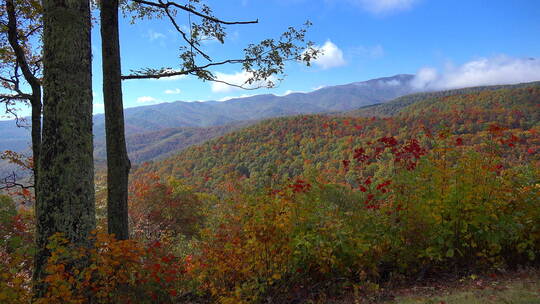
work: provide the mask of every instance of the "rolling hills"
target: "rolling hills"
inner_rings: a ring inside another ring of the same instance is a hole
[[[128,135],[127,139],[129,152],[132,159],[135,163],[145,161],[161,158],[181,150],[189,146],[202,143],[207,140],[226,134],[238,128],[247,126],[257,123],[259,120],[252,120],[233,123],[225,126],[196,128],[191,127],[183,128],[173,128],[160,131],[144,133],[140,134]],[[413,103],[424,100],[436,99],[442,97],[476,93],[486,91],[494,91],[504,89],[511,89],[535,85],[539,83],[498,86],[490,86],[469,88],[436,92],[430,92],[418,93],[402,96],[387,102],[365,106],[352,111],[341,112],[337,115],[357,117],[373,117],[371,116],[383,117],[392,116]],[[104,158],[105,156],[103,143],[96,145],[96,157]],[[325,93],[325,89],[313,92],[319,94],[333,94],[333,96],[342,96],[341,94],[335,93]],[[374,86],[363,84],[375,90]],[[328,89],[328,91],[337,90],[333,87]],[[362,86],[362,82],[356,85]],[[379,82],[384,80],[376,80]]]
[[[486,86],[450,90],[433,92],[424,92],[412,94],[400,97],[385,103],[376,104],[364,106],[354,110],[345,112],[343,114],[344,116],[363,117],[370,117],[374,116],[379,117],[386,117],[393,116],[397,114],[408,106],[420,101],[429,100],[435,100],[438,98],[456,95],[472,94],[485,91],[495,91],[503,89],[511,89],[534,86],[540,85],[540,82],[534,82],[530,83],[526,83],[514,85],[508,85]]]
[[[220,130],[212,127],[240,124],[245,125],[245,121],[255,121],[267,118],[302,114],[347,111],[366,105],[384,102],[415,91],[410,83],[414,76],[403,74],[342,85],[325,87],[308,93],[293,93],[283,96],[269,94],[240,98],[236,98],[225,101],[186,102],[180,101],[125,109],[125,127],[130,154],[135,161],[145,161],[182,148],[190,144],[196,144],[212,137],[208,134],[225,134],[229,127]],[[0,151],[9,150],[20,152],[27,151],[30,141],[29,130],[17,128],[14,121],[0,121]],[[96,114],[94,118],[94,128],[96,157],[104,158],[105,128],[104,114]],[[172,144],[174,141],[178,142],[186,136],[190,139],[186,143]],[[165,137],[172,142],[164,144]],[[199,127],[208,129],[194,130]],[[200,138],[193,134],[201,134]],[[164,145],[169,147],[163,151]]]
[[[164,103],[155,105],[131,108],[125,109],[126,135],[157,131],[165,129],[183,127],[204,127],[224,125],[235,122],[251,120],[258,120],[267,118],[312,113],[335,112],[351,110],[367,105],[384,102],[414,92],[414,88],[409,84],[414,75],[397,75],[343,85],[325,87],[308,93],[293,93],[283,96],[269,94],[240,98],[236,98],[221,102],[216,101],[194,102],[182,102]],[[104,134],[104,115],[100,114],[94,117],[94,131],[97,138],[102,138]]]
[[[481,138],[486,136],[488,128],[495,124],[510,130],[515,130],[521,144],[521,149],[528,149],[530,155],[537,155],[540,144],[539,130],[540,126],[540,82],[514,86],[509,86],[469,89],[450,92],[415,95],[388,103],[398,104],[399,110],[389,112],[395,116],[380,118],[350,117],[339,115],[308,115],[271,119],[207,142],[201,145],[191,147],[165,160],[144,164],[139,168],[139,172],[156,172],[160,176],[173,176],[186,179],[205,188],[212,188],[232,176],[241,176],[252,178],[253,182],[262,185],[270,182],[274,179],[282,180],[301,175],[311,168],[323,172],[329,177],[339,176],[344,169],[342,161],[349,158],[354,148],[374,141],[379,137],[392,136],[402,140],[424,134],[444,131],[451,136],[461,136],[466,143],[473,145]],[[358,116],[358,112],[348,113]]]

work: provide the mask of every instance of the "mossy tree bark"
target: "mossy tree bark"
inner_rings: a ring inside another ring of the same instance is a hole
[[[41,153],[39,161],[38,198],[36,204],[36,246],[34,282],[36,282],[35,290],[38,297],[43,291],[43,284],[38,282],[45,277],[44,266],[50,253],[46,247],[50,236],[56,233],[62,233],[74,246],[89,246],[89,234],[95,227],[94,177],[93,156],[92,113],[91,44],[91,25],[89,0],[43,0],[43,21],[44,25],[43,40],[43,63],[44,67],[43,84],[43,131]]]
[[[108,208],[108,232],[115,235],[117,239],[125,239],[129,238],[128,223],[128,180],[130,165],[126,147],[124,124],[121,78],[121,64],[119,40],[118,13],[119,0],[109,0],[101,2],[101,26],[102,48],[103,86],[103,92],[105,107],[106,133],[107,159],[107,178],[108,194],[107,198]]]

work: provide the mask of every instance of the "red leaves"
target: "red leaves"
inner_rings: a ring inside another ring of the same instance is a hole
[[[463,139],[460,137],[458,137],[455,142],[455,145],[458,146],[462,146],[463,144]]]
[[[391,182],[392,181],[388,180],[384,182],[378,185],[377,185],[376,189],[382,192],[383,193],[385,193],[389,191],[387,190],[389,189],[385,188],[391,184]]]
[[[354,159],[359,162],[364,162],[368,160],[369,160],[370,157],[367,155],[365,149],[361,148],[358,148],[354,150],[353,159]]]
[[[502,134],[502,132],[506,130],[506,129],[496,124],[491,124],[488,128],[488,132],[492,134],[493,135],[498,136]]]
[[[381,207],[373,201],[375,196],[374,194],[368,194],[367,197],[366,201],[364,201],[365,208],[368,209],[378,210]]]
[[[364,182],[365,185],[370,185],[372,182],[371,177],[368,177]]]
[[[412,170],[416,168],[417,162],[419,158],[427,153],[427,150],[421,147],[417,139],[411,139],[406,144],[402,145],[400,149],[394,152],[395,158],[395,162],[403,162],[407,170]]]
[[[387,149],[388,148],[395,147],[398,143],[398,141],[393,137],[383,137],[379,139],[378,142],[383,143]]]
[[[416,162],[419,158],[427,153],[425,149],[421,147],[418,140],[412,139],[400,146],[397,139],[393,137],[383,137],[377,140],[376,145],[373,152],[369,153],[362,147],[353,150],[353,159],[360,163],[364,163],[371,160],[374,161],[379,159],[385,150],[389,150],[394,156],[394,161],[397,163],[403,163],[406,168],[410,170],[414,169],[416,166]],[[346,167],[348,168],[348,162]]]
[[[312,185],[303,180],[299,179],[297,179],[293,184],[289,185],[289,188],[295,193],[303,193],[307,192],[311,189]]]
[[[515,144],[520,142],[520,138],[516,136],[513,134],[511,134],[508,138],[504,139],[505,138],[502,138],[498,141],[503,145],[505,145],[509,147],[515,147]]]

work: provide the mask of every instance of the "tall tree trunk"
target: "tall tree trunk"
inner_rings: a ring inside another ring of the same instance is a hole
[[[30,102],[32,111],[31,118],[32,122],[31,133],[33,160],[34,185],[38,185],[39,173],[39,161],[41,146],[41,113],[42,109],[41,100],[41,85],[39,85],[34,89],[32,85],[32,98]],[[36,201],[39,194],[35,186],[35,193]]]
[[[107,180],[108,190],[107,194],[108,212],[108,232],[115,235],[117,239],[128,239],[129,235],[128,226],[128,178],[130,167],[130,163],[127,152],[125,137],[121,79],[121,68],[118,19],[118,0],[101,1],[101,26],[102,48],[103,86],[103,92],[105,108],[107,157]]]
[[[43,86],[44,93],[43,124],[43,138],[39,164],[39,176],[37,188],[40,195],[36,203],[36,246],[34,282],[36,282],[35,291],[38,296],[43,293],[44,285],[38,282],[44,277],[44,266],[50,253],[46,247],[49,237],[56,233],[62,233],[73,245],[88,246],[90,233],[95,227],[94,175],[93,156],[91,50],[91,25],[89,0],[43,0],[43,20],[44,24],[43,41],[43,63],[44,67]]]
[[[31,117],[32,123],[31,137],[32,141],[32,148],[34,164],[33,172],[34,174],[34,184],[37,185],[39,173],[39,159],[41,143],[41,84],[37,77],[32,72],[28,63],[25,52],[19,43],[19,39],[17,29],[17,18],[14,0],[6,0],[6,10],[8,18],[8,40],[15,54],[17,63],[20,67],[24,77],[31,87],[32,93],[30,100],[32,111]],[[40,194],[36,191],[35,194],[37,198]]]

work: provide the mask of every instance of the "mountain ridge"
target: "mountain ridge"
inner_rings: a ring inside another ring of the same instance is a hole
[[[471,144],[477,143],[488,134],[491,126],[495,124],[504,129],[519,132],[518,140],[523,154],[533,158],[540,149],[540,139],[536,135],[540,126],[540,81],[527,84],[508,86],[502,86],[492,90],[488,87],[449,91],[439,96],[419,100],[410,104],[388,117],[370,117],[338,115],[303,115],[296,117],[283,117],[269,119],[248,127],[185,149],[169,157],[142,164],[135,168],[134,175],[151,172],[163,176],[170,176],[189,179],[202,189],[215,189],[218,184],[230,178],[238,178],[239,174],[248,178],[253,177],[253,182],[261,180],[263,185],[271,184],[274,176],[285,179],[297,177],[310,168],[327,172],[329,177],[345,172],[342,160],[356,148],[362,145],[366,147],[380,138],[386,136],[391,136],[403,141],[421,134],[436,134],[441,131]],[[451,92],[461,92],[461,94],[447,95]]]
[[[408,83],[413,79],[414,75],[401,74],[393,76],[335,86],[329,86],[307,93],[294,93],[283,96],[264,94],[241,98],[235,98],[224,101],[203,101],[191,102],[179,101],[154,105],[148,105],[124,109],[126,135],[131,135],[182,127],[208,127],[231,124],[236,122],[254,120],[280,116],[350,110],[369,104],[377,103],[395,98],[406,94],[413,90]],[[0,121],[0,151],[6,150],[25,151],[30,147],[30,138],[28,130],[17,128],[14,121]],[[105,130],[104,114],[95,114],[94,119],[94,126],[95,144],[104,146]],[[339,91],[340,99],[335,96]],[[402,85],[395,86],[396,82]]]

